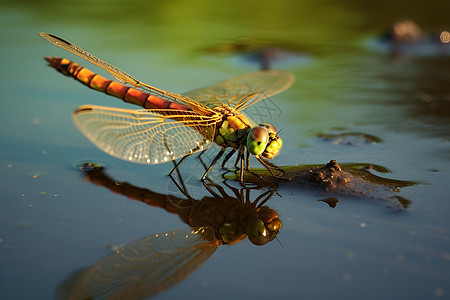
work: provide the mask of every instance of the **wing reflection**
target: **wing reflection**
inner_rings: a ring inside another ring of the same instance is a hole
[[[128,244],[102,259],[86,270],[76,281],[67,295],[67,299],[145,299],[167,289],[181,281],[211,256],[220,244],[218,241],[209,241],[214,237],[212,227],[202,227],[200,228],[192,228],[161,234],[152,235]]]
[[[254,201],[250,201],[250,190],[234,188],[225,184],[232,194],[227,193],[224,187],[214,184],[204,184],[210,196],[206,196],[199,200],[193,198],[189,195],[181,177],[172,181],[185,197],[170,196],[134,186],[128,183],[121,183],[114,180],[107,175],[102,167],[91,165],[90,170],[84,173],[87,179],[112,191],[146,203],[152,206],[163,208],[169,212],[176,214],[191,227],[181,230],[152,235],[130,243],[102,259],[86,270],[76,272],[61,284],[57,295],[59,299],[145,299],[168,289],[184,279],[210,257],[220,245],[236,243],[248,237],[251,242],[257,245],[263,245],[273,240],[281,228],[282,224],[276,211],[264,205],[273,195],[275,191],[262,192]]]

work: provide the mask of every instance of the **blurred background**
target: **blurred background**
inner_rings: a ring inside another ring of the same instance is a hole
[[[188,227],[178,217],[135,201],[88,182],[73,166],[85,159],[103,163],[111,177],[164,194],[172,190],[167,175],[173,165],[142,166],[117,160],[96,149],[72,124],[71,113],[78,105],[89,104],[131,108],[126,104],[91,90],[49,68],[43,58],[55,55],[68,58],[105,75],[99,69],[44,41],[37,34],[42,31],[62,37],[153,86],[173,92],[181,93],[250,71],[270,68],[294,72],[297,82],[287,91],[268,100],[271,108],[252,107],[254,116],[264,118],[282,129],[283,149],[274,162],[279,165],[324,164],[333,158],[340,163],[366,163],[380,165],[392,171],[379,176],[420,183],[387,196],[340,196],[338,206],[332,208],[317,200],[328,197],[327,193],[284,184],[267,204],[279,213],[284,225],[279,237],[284,247],[275,242],[262,247],[255,247],[247,241],[231,246],[223,246],[199,269],[175,287],[154,297],[160,299],[188,296],[199,299],[240,297],[266,299],[277,297],[288,299],[448,299],[450,294],[449,196],[450,164],[450,47],[448,40],[450,4],[442,0],[416,1],[310,1],[306,0],[205,2],[201,1],[17,1],[0,0],[0,99],[2,106],[0,113],[0,288],[3,299],[51,299],[57,296],[58,285],[75,269],[90,265],[111,252],[116,245],[123,245],[142,237]],[[206,194],[197,180],[204,172],[196,159],[189,159],[180,169],[195,189]]]

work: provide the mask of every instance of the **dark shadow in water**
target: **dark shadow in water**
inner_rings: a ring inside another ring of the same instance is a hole
[[[224,183],[224,187],[211,183],[203,185],[211,196],[205,196],[199,200],[191,198],[181,177],[177,180],[172,178],[174,185],[185,197],[157,193],[147,189],[134,186],[126,182],[118,182],[108,176],[100,166],[90,164],[83,167],[87,179],[112,191],[155,207],[164,208],[167,212],[177,214],[190,228],[154,235],[129,243],[102,259],[90,267],[75,270],[58,286],[57,299],[143,299],[153,296],[170,288],[184,279],[210,257],[220,245],[237,243],[247,237],[253,244],[263,245],[273,240],[281,229],[282,223],[275,211],[264,205],[275,193],[275,190],[261,191],[254,201],[250,200],[250,189],[236,189]],[[227,194],[225,188],[232,192]]]
[[[342,132],[338,133],[322,133],[318,134],[318,137],[326,141],[331,141],[335,145],[342,145],[340,144],[349,145],[374,144],[382,142],[382,139],[376,136],[369,134],[361,132]]]
[[[447,30],[442,30],[431,33],[424,33],[420,26],[411,20],[403,19],[404,20],[399,20],[389,25],[385,32],[373,42],[373,48],[380,51],[388,53],[394,57],[398,58],[404,56],[446,56],[450,55],[450,34]]]
[[[373,50],[388,54],[394,59],[388,60],[380,60],[377,68],[373,68],[374,76],[380,78],[380,83],[386,86],[387,97],[400,100],[391,101],[390,105],[395,104],[408,108],[409,113],[407,121],[413,120],[421,122],[420,126],[410,126],[410,130],[422,135],[432,135],[446,139],[450,137],[448,127],[450,123],[450,86],[449,82],[450,54],[450,27],[445,30],[438,30],[434,33],[425,33],[417,24],[410,20],[401,20],[390,25],[384,34],[377,38],[373,39],[369,46]],[[404,120],[395,120],[394,129],[398,130],[398,123]]]
[[[304,64],[311,61],[311,54],[313,51],[297,45],[283,43],[278,41],[261,40],[253,39],[243,39],[239,40],[235,40],[206,48],[201,51],[212,54],[223,54],[238,57],[241,61],[258,66],[260,70],[267,70],[279,67],[285,65],[291,68],[296,65]]]
[[[348,163],[340,165],[334,160],[325,165],[298,165],[281,167],[287,172],[279,178],[275,178],[266,171],[261,169],[253,171],[262,177],[261,178],[248,174],[245,177],[246,182],[252,183],[259,187],[269,187],[277,189],[282,185],[294,186],[298,188],[323,191],[327,193],[328,198],[319,200],[327,203],[334,208],[339,201],[339,199],[331,196],[335,195],[360,197],[380,201],[389,201],[389,203],[394,203],[394,207],[400,209],[407,209],[411,203],[411,201],[397,195],[401,188],[415,185],[419,182],[390,179],[378,176],[372,173],[371,169],[381,173],[387,173],[391,172],[387,168],[377,165],[361,163]],[[230,177],[235,179],[235,175]]]

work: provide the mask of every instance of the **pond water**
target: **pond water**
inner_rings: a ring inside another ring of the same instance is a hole
[[[74,43],[153,86],[181,93],[262,67],[250,52],[262,44],[281,51],[281,57],[270,62],[270,68],[293,72],[297,78],[292,88],[269,99],[270,108],[256,105],[250,113],[263,116],[282,130],[283,150],[273,161],[278,165],[323,165],[332,159],[340,163],[374,164],[389,169],[391,173],[371,172],[381,177],[416,182],[380,198],[370,192],[358,196],[330,194],[323,190],[282,182],[276,193],[266,204],[278,212],[283,225],[276,241],[259,248],[246,240],[234,245],[222,246],[193,273],[168,290],[156,295],[153,299],[173,299],[177,297],[204,299],[254,298],[315,299],[449,299],[450,295],[450,162],[450,45],[429,40],[450,27],[450,4],[443,0],[362,2],[358,1],[230,1],[207,5],[202,1],[64,1],[4,1],[0,2],[1,71],[0,184],[0,298],[5,299],[52,299],[59,295],[62,285],[74,270],[92,265],[118,247],[147,236],[188,228],[176,215],[127,197],[87,180],[73,165],[85,160],[99,162],[114,181],[125,182],[162,195],[172,194],[182,196],[167,176],[173,164],[149,166],[130,163],[113,158],[95,148],[73,125],[70,115],[77,106],[87,104],[131,108],[126,104],[91,90],[47,67],[43,57],[56,55],[69,58],[95,70],[99,69],[47,43],[38,36],[39,31],[53,33]],[[390,47],[378,40],[392,22],[404,18],[412,19],[422,28],[425,46]],[[204,170],[196,158],[190,158],[180,168],[192,197],[198,199],[209,194],[198,181]],[[339,198],[334,209],[319,199]],[[222,185],[217,167],[210,177]],[[402,199],[403,206],[391,199]],[[214,156],[214,148],[206,157]]]

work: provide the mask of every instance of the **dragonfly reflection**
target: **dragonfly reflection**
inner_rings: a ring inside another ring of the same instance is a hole
[[[264,205],[274,194],[275,190],[263,191],[254,201],[250,201],[250,188],[238,189],[225,184],[231,193],[227,193],[224,187],[212,183],[204,185],[211,196],[205,196],[199,200],[192,198],[188,193],[182,178],[178,181],[172,178],[175,185],[185,197],[170,196],[158,193],[126,183],[117,182],[104,173],[104,169],[96,165],[90,165],[91,170],[85,172],[87,179],[112,191],[153,206],[162,208],[171,213],[178,214],[181,219],[191,227],[166,233],[152,235],[130,243],[97,262],[80,275],[69,279],[76,282],[69,288],[63,288],[62,297],[70,299],[144,299],[168,289],[184,279],[210,257],[220,245],[236,243],[248,237],[251,242],[257,245],[264,245],[275,238],[282,226],[279,216],[274,210]]]

